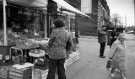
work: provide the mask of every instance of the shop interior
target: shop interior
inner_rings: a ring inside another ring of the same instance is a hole
[[[49,38],[46,37],[47,33],[46,19],[47,13],[46,15],[46,10],[40,9],[42,8],[32,7],[27,7],[15,4],[9,3],[8,4],[6,7],[7,16],[6,14],[7,20],[7,36],[8,46],[3,46],[4,41],[3,27],[3,19],[0,19],[0,51],[1,49],[0,56],[0,72],[4,72],[2,73],[0,73],[0,79],[15,79],[15,77],[19,77],[16,79],[43,79],[38,77],[40,76],[33,76],[35,75],[40,75],[36,73],[38,72],[42,72],[42,77],[46,75],[48,67],[48,60],[46,56],[46,52],[45,51],[40,49],[39,46],[39,44],[44,44],[46,47],[48,40],[49,42]],[[62,15],[58,16],[61,17],[65,20],[66,24],[66,29],[69,31],[73,32],[75,28],[75,24],[74,23],[75,19],[74,18],[70,18],[70,22],[67,18],[68,18],[68,16]],[[0,6],[0,18],[3,18],[3,8],[1,3]],[[76,44],[75,44],[73,53],[74,52],[77,50],[76,48]],[[76,52],[71,55],[72,57],[76,56]],[[52,25],[53,21],[51,18],[50,25]],[[72,62],[72,59],[68,60],[68,61]],[[22,73],[17,73],[20,72]]]

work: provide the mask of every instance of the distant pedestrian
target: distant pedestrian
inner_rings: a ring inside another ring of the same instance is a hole
[[[58,79],[66,79],[64,64],[67,57],[69,53],[70,52],[66,52],[71,50],[69,49],[71,49],[73,44],[72,40],[72,36],[65,30],[65,25],[63,21],[59,19],[58,19],[54,21],[54,28],[51,33],[50,39],[48,45],[49,50],[48,48],[49,63],[49,69],[47,77],[47,79],[55,79],[56,70],[58,74]]]
[[[121,76],[125,78],[123,79],[127,79],[124,77],[126,77],[126,73],[125,62],[125,54],[126,50],[124,42],[125,38],[125,34],[124,33],[120,33],[116,41],[112,44],[111,51],[109,55],[109,57],[112,62],[112,64],[111,68],[112,66],[111,75],[115,77],[115,73],[114,73],[116,69],[120,71]],[[119,79],[121,79],[120,77]],[[118,76],[118,73],[117,74]]]
[[[106,29],[107,31],[107,26],[103,25],[101,29],[99,30],[98,31],[98,41],[100,45],[100,53],[99,57],[104,58],[105,58],[104,53],[105,48],[107,41],[107,34]]]

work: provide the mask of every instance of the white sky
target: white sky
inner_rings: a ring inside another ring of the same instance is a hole
[[[122,23],[125,25],[125,24],[130,25],[135,25],[134,22],[135,22],[134,19],[135,19],[134,14],[134,7],[133,0],[107,0],[107,2],[109,6],[111,14],[111,15],[115,14],[119,14],[119,15],[121,18]]]

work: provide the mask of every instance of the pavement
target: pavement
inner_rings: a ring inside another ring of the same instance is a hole
[[[135,79],[135,35],[129,34],[128,35],[128,40],[126,40],[127,51],[125,52],[127,52],[126,55],[127,55],[126,58],[127,62],[126,60],[127,72],[128,79]]]
[[[66,73],[67,73],[67,79],[109,79],[108,74],[108,73],[105,67],[107,59],[108,58],[101,58],[97,57],[99,56],[99,45],[97,39],[97,37],[89,36],[81,36],[79,39],[80,42],[79,45],[80,59],[76,62],[69,66]],[[127,61],[126,63],[127,67],[128,79],[135,79],[135,51],[135,41],[134,43],[135,39],[133,38],[132,39],[126,40],[127,50],[127,54],[125,55],[127,55],[126,59]],[[105,50],[105,56],[107,56],[109,52],[110,49],[108,45]],[[127,35],[128,36],[131,38],[132,37],[130,36],[135,37],[134,35]]]
[[[67,73],[67,79],[106,79],[108,74],[107,73],[105,68],[106,60],[107,59],[102,59],[98,57],[99,55],[99,45],[97,41],[96,37],[89,36],[87,37],[85,36],[84,38],[84,36],[80,38],[79,41],[80,41],[79,45],[80,51],[79,49],[80,53],[80,60],[74,63],[68,68]],[[107,50],[104,51],[109,51],[109,47]]]

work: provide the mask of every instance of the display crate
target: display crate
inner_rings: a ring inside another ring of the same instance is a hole
[[[45,70],[37,69],[34,68],[32,72],[32,79],[46,79],[48,73],[48,69]]]
[[[2,55],[2,60],[5,60],[5,57],[8,56],[9,56],[9,51],[11,46],[0,46],[0,55]]]
[[[14,64],[22,64],[24,60],[23,57],[23,51],[20,49],[15,47],[11,47],[10,50],[10,58],[12,62],[13,60]]]
[[[0,46],[0,54],[7,55],[5,54],[9,54],[9,50],[11,46]]]
[[[68,65],[69,66],[80,59],[80,54],[78,49],[76,52],[73,52],[70,54],[68,59],[66,59],[64,66],[67,71],[67,69]]]
[[[0,79],[8,79],[9,68],[6,66],[1,66],[0,69]]]
[[[0,59],[0,66],[1,66],[6,63],[3,63],[3,61],[9,61],[10,59],[10,48],[15,45],[8,45],[6,46],[0,45],[0,54],[2,57]]]
[[[11,67],[9,71],[9,79],[32,79],[32,68],[29,68],[17,69],[13,67]]]

